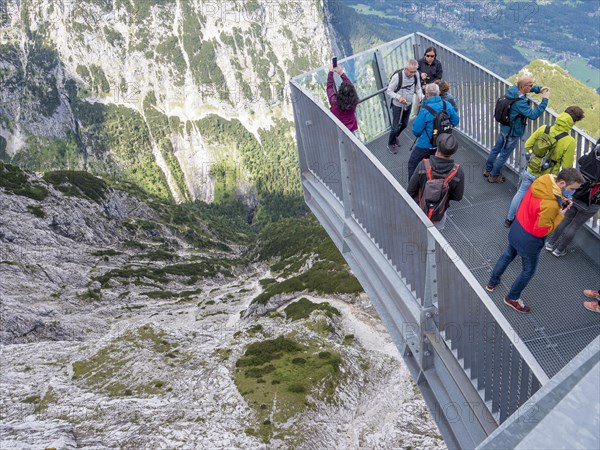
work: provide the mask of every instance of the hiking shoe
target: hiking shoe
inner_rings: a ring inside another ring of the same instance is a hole
[[[526,306],[521,299],[515,300],[513,300],[507,297],[504,298],[504,303],[520,313],[527,313],[531,312],[529,306]]]
[[[486,178],[488,178],[490,175],[490,171],[486,170],[483,172],[483,176]]]
[[[583,293],[586,297],[598,300],[600,300],[600,295],[597,290],[584,290]]]
[[[553,252],[554,248],[553,244],[549,243],[546,243],[545,246],[545,250],[550,251],[548,252]]]
[[[504,223],[504,227],[506,228],[510,228],[512,224],[515,221],[513,220],[505,219]]]
[[[393,144],[394,145],[388,145],[387,147],[390,153],[393,154],[398,154],[397,145]]]
[[[600,313],[600,306],[597,301],[592,301],[588,302],[583,302],[583,306],[588,310],[593,312]]]
[[[500,175],[496,176],[491,176],[491,175],[487,177],[487,181],[490,183],[503,183],[506,181],[504,176]]]
[[[565,256],[568,252],[567,253],[566,249],[561,251],[558,248],[553,251],[552,250],[552,255],[556,256],[557,257]]]
[[[496,287],[488,283],[484,286],[487,291],[492,292],[494,291],[495,288]]]

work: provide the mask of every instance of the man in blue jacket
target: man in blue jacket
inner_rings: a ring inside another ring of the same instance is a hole
[[[506,180],[500,173],[501,169],[514,150],[520,137],[524,134],[527,119],[536,120],[543,112],[547,108],[550,91],[547,87],[534,86],[532,78],[528,76],[524,76],[519,78],[516,86],[511,86],[507,91],[505,96],[509,99],[519,99],[512,104],[510,112],[511,125],[501,125],[500,132],[496,142],[486,162],[486,167],[483,175],[487,178],[489,183],[502,183]],[[531,108],[530,100],[526,97],[530,91],[537,94],[542,93],[542,102],[535,108]]]
[[[433,83],[425,85],[425,94],[426,98],[423,102],[420,110],[413,123],[412,132],[418,139],[415,148],[412,152],[408,162],[408,179],[410,179],[420,161],[425,158],[428,158],[436,153],[436,147],[432,145],[431,141],[433,130],[434,116],[422,105],[427,105],[437,112],[441,111],[445,102],[447,112],[452,126],[457,126],[459,122],[459,117],[450,103],[443,101],[440,96],[439,86]]]

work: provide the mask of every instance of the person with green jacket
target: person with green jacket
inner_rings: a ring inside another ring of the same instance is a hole
[[[550,173],[557,174],[560,168],[573,168],[575,151],[575,139],[569,134],[574,124],[584,118],[584,112],[579,106],[569,106],[566,110],[557,117],[554,126],[550,127],[550,136],[555,137],[563,133],[568,134],[558,140],[551,159],[553,163],[546,169],[539,168],[539,156],[533,156],[526,169],[522,172],[521,182],[517,192],[513,198],[505,221],[505,227],[509,228],[513,223],[520,204],[527,191],[533,182],[542,175]],[[525,144],[526,150],[531,153],[536,141],[546,130],[546,124],[536,130],[527,140]]]

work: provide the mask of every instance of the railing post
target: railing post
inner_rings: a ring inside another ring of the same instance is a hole
[[[378,90],[382,89],[387,86],[387,82],[388,78],[383,58],[379,49],[374,52],[374,62],[376,70],[374,71],[377,88]],[[385,92],[384,95],[384,105],[383,109],[386,111],[386,115],[388,119],[388,123],[391,127],[392,118],[390,113],[390,109],[387,105],[387,100]]]
[[[342,254],[350,251],[345,239],[353,234],[348,225],[347,221],[351,219],[354,208],[352,183],[350,175],[351,173],[350,167],[352,162],[352,154],[354,150],[354,147],[350,141],[350,139],[342,128],[338,128],[338,139],[341,183],[342,191],[342,199],[344,210],[343,243]]]
[[[425,271],[426,269],[424,292],[422,303],[420,322],[421,366],[423,370],[430,368],[432,361],[432,350],[428,339],[426,333],[430,332],[437,329],[437,325],[435,322],[435,317],[437,313],[437,308],[435,305],[438,296],[437,283],[436,243],[436,241],[431,232],[427,232],[427,246]]]

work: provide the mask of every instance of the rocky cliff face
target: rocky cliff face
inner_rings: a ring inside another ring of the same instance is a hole
[[[238,226],[235,234],[214,234],[208,219],[216,220],[214,210],[206,220],[187,207],[140,200],[141,190],[136,195],[108,187],[103,181],[82,172],[54,172],[41,177],[0,164],[0,295],[1,299],[0,336],[2,354],[0,428],[1,448],[385,448],[443,448],[443,444],[397,351],[368,301],[361,295],[316,296],[300,292],[275,295],[259,308],[252,307],[265,288],[283,277],[282,272],[272,273],[265,263],[247,257],[244,245],[234,240],[244,227]],[[291,357],[256,352],[260,345],[271,344],[285,337]],[[289,384],[290,368],[313,364],[315,368],[301,383]],[[293,271],[306,271],[316,262],[315,254]],[[307,304],[312,314],[298,307]],[[258,389],[265,391],[256,402]]]
[[[235,119],[260,143],[261,133],[270,133],[275,118],[291,120],[291,107],[286,87],[290,77],[326,61],[330,54],[330,42],[322,3],[318,0],[302,2],[251,1],[247,2],[165,1],[158,0],[56,1],[25,0],[20,2],[8,2],[0,30],[0,155],[33,169],[82,168],[102,173],[114,173],[142,184],[161,184],[176,200],[195,199],[211,201],[215,198],[212,166],[227,161],[238,164],[240,171],[246,170],[235,145],[220,142],[218,136],[201,129],[197,122],[210,115],[216,115],[225,120]],[[123,121],[136,124],[128,129],[121,127]],[[206,142],[220,143],[217,150]]]

